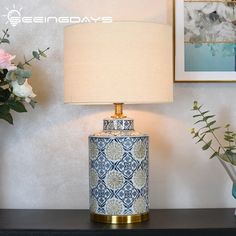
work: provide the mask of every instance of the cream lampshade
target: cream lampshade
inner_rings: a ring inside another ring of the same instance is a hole
[[[131,104],[156,103],[172,101],[172,83],[173,79],[172,46],[172,31],[171,26],[152,23],[130,22],[114,22],[116,23],[84,24],[79,24],[70,26],[65,29],[65,103],[90,104],[109,104],[121,102]]]
[[[116,104],[115,115],[103,121],[103,131],[89,136],[90,190],[90,210],[92,219],[99,222],[112,223],[130,223],[143,221],[148,219],[148,136],[134,131],[133,120],[125,117],[122,111],[122,104],[146,104],[171,102],[173,97],[173,45],[172,28],[168,25],[140,22],[115,22],[111,23],[79,24],[70,26],[65,28],[64,49],[64,64],[65,78],[64,83],[65,103],[82,105],[93,104]]]

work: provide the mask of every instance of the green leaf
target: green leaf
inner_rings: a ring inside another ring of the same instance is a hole
[[[2,119],[8,122],[8,123],[13,125],[13,119],[10,113],[2,114],[0,112],[0,119]]]
[[[205,136],[205,133],[196,143],[196,144],[202,141],[203,141],[203,140]]]
[[[205,134],[214,132],[216,130],[220,129],[222,127],[214,127],[216,128],[212,128],[208,130],[203,132],[204,134],[205,132]]]
[[[11,94],[12,93],[8,90],[10,89],[4,89],[0,87],[0,102],[4,102],[3,103],[7,101]]]
[[[24,78],[30,78],[32,75],[31,71],[22,69],[21,68],[17,68],[16,72],[15,70],[16,75]]]
[[[225,139],[227,138],[223,139],[228,142],[233,143],[234,141],[234,139],[227,139],[229,138]]]
[[[210,159],[214,158],[214,157],[219,155],[219,153],[218,152],[214,152],[210,157]]]
[[[8,71],[7,69],[1,69],[0,72],[0,80],[1,80],[5,79],[6,75],[7,75]]]
[[[33,51],[32,53],[33,57],[37,59],[38,60],[40,60],[40,56],[38,52],[37,51]]]
[[[9,113],[9,111],[10,109],[8,105],[4,104],[2,105],[0,105],[0,114],[5,114]]]
[[[18,68],[13,72],[15,72],[15,76],[17,81],[19,85],[23,85],[25,82],[26,78],[30,78],[32,75],[31,71],[26,70],[19,68]]]
[[[194,125],[201,122],[205,122],[203,120],[199,120],[195,122]]]
[[[215,117],[215,115],[210,115],[205,117],[204,116],[203,120],[206,121],[211,118]]]
[[[38,50],[39,54],[44,57],[48,57],[47,56],[44,52],[39,49]]]
[[[199,114],[198,115],[194,115],[193,118],[199,117],[203,115]]]
[[[200,113],[202,114],[200,115],[204,115],[208,113],[210,111],[205,111]]]
[[[231,151],[236,149],[236,146],[232,145],[234,146],[224,146],[224,148]]]
[[[202,150],[206,150],[209,149],[212,143],[212,140],[209,141],[209,142],[205,144],[202,148]]]
[[[10,41],[8,39],[4,38],[5,39],[0,39],[0,43],[6,43],[10,44]]]
[[[8,104],[11,109],[15,111],[20,113],[24,112],[28,112],[27,111],[23,103],[19,101],[17,101],[11,100],[13,101],[9,101]]]
[[[15,71],[8,71],[6,75],[6,80],[12,82],[10,81],[15,81],[16,80],[16,76]]]
[[[225,131],[225,134],[233,134],[233,132],[231,131]]]
[[[224,139],[233,139],[233,137],[229,135],[224,135]]]
[[[214,121],[212,121],[206,125],[208,126],[206,127],[209,127],[216,123],[215,119]]]

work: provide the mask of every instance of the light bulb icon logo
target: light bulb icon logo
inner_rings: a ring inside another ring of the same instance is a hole
[[[9,23],[14,27],[21,22],[21,13],[22,9],[21,7],[18,11],[15,6],[14,4],[12,9],[6,8],[4,8],[8,11],[7,14],[5,14],[2,16],[7,18],[6,24],[10,24]]]

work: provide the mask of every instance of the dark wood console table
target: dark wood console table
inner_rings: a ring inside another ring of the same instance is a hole
[[[0,236],[50,236],[119,236],[170,236],[189,236],[193,235],[208,236],[212,235],[217,236],[236,236],[236,217],[233,216],[234,209],[187,209],[183,210],[150,210],[150,220],[147,222],[129,225],[112,225],[96,223],[91,222],[89,218],[89,214],[88,210],[0,210]]]

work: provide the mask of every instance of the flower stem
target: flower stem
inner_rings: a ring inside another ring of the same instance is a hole
[[[34,57],[32,57],[32,58],[24,62],[25,63],[21,65],[23,66],[30,64],[28,63],[35,59],[35,57]],[[50,49],[49,47],[47,48],[40,53],[39,55],[43,55],[41,54],[43,53]]]

